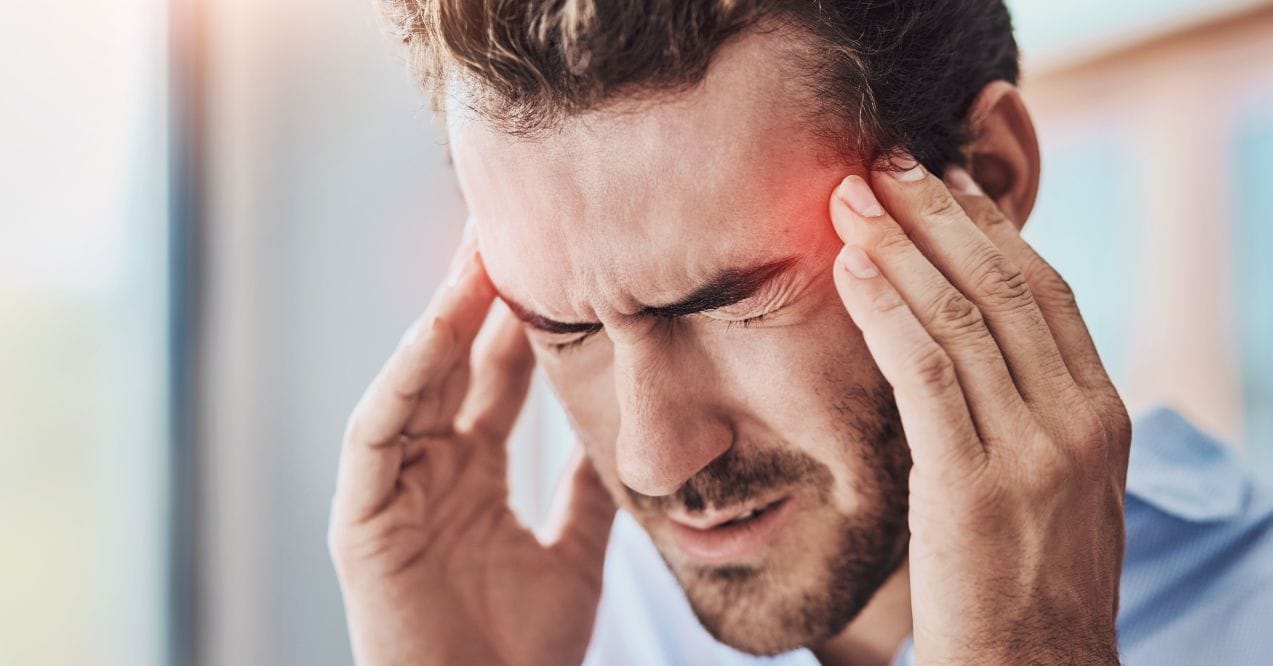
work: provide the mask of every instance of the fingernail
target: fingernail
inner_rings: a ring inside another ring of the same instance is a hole
[[[879,275],[879,270],[867,254],[859,246],[847,245],[842,248],[836,260],[854,276],[860,279],[869,279]]]
[[[837,197],[852,210],[862,217],[872,218],[882,216],[884,211],[870,187],[862,177],[855,175],[850,175],[843,180],[836,190]]]
[[[915,182],[924,178],[925,172],[921,164],[910,155],[904,154],[893,157],[890,161],[894,168],[889,170],[889,174],[895,179],[901,182]]]
[[[948,186],[954,191],[971,195],[980,196],[984,194],[982,190],[971,176],[964,168],[957,166],[952,166],[947,170],[945,180]]]

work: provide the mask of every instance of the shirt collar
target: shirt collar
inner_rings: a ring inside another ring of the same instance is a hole
[[[1128,496],[1142,501],[1170,515],[1191,522],[1219,521],[1234,517],[1242,511],[1248,492],[1248,484],[1239,461],[1231,449],[1198,430],[1173,409],[1157,407],[1144,413],[1135,420],[1126,489]]]

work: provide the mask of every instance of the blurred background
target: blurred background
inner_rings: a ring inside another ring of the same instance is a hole
[[[114,0],[108,3],[21,3],[0,24],[0,459],[0,664],[345,664],[350,662],[339,593],[325,548],[325,524],[343,421],[363,388],[440,279],[465,214],[429,112],[368,2],[209,0]],[[1133,409],[1167,402],[1234,446],[1256,475],[1273,481],[1273,160],[1273,1],[1018,0],[1011,2],[1025,59],[1024,87],[1044,142],[1044,189],[1027,234],[1073,283],[1106,360]],[[570,435],[560,411],[540,384],[514,439],[514,500],[529,521],[540,515]]]

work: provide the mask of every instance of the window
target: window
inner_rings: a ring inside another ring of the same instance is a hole
[[[168,637],[168,321],[165,12],[160,0],[120,0],[107,4],[25,3],[6,12],[0,35],[6,49],[0,67],[6,101],[0,118],[0,350],[0,590],[0,664],[164,664]]]

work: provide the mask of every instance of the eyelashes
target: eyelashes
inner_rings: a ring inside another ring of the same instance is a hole
[[[563,343],[547,343],[547,346],[553,351],[560,354],[579,347],[589,338],[596,334],[594,333],[588,333],[577,338]]]
[[[560,354],[564,354],[579,347],[590,338],[594,336],[598,331],[587,333],[576,338],[565,342],[552,342],[546,343],[546,346],[555,353]],[[736,326],[741,326],[747,328],[762,321],[772,313],[763,314],[738,320],[729,320],[725,321],[727,329]]]
[[[740,320],[731,320],[727,321],[727,328],[731,327],[735,325],[741,325],[744,329],[752,325],[760,322],[772,313],[766,313]]]

